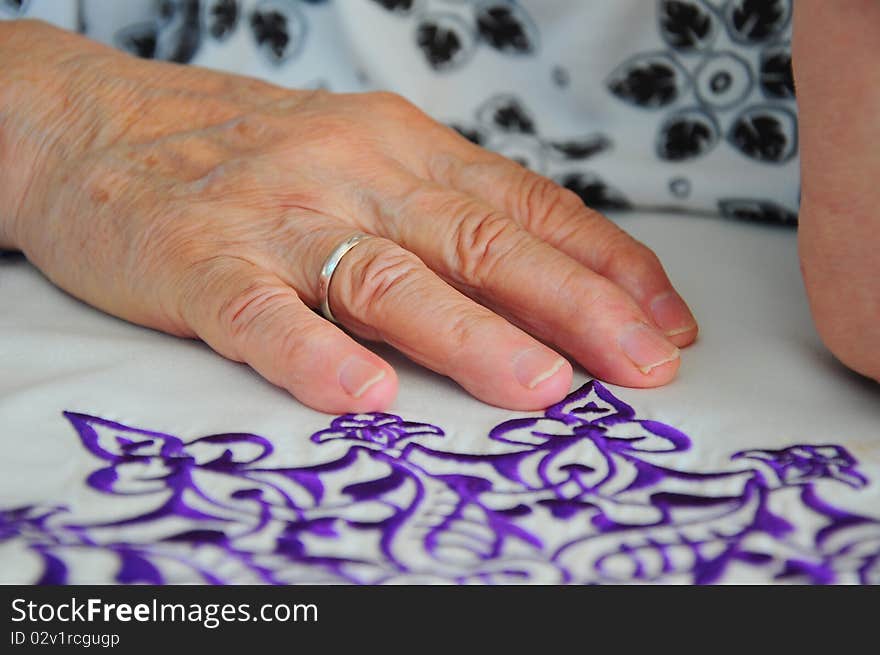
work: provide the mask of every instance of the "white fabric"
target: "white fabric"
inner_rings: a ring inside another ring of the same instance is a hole
[[[69,410],[177,436],[186,441],[214,433],[249,432],[269,437],[276,450],[271,460],[275,466],[298,466],[323,461],[328,451],[308,440],[311,434],[327,427],[332,418],[304,407],[242,365],[226,361],[199,343],[167,336],[108,317],[59,291],[21,258],[0,257],[0,453],[0,509],[34,505],[69,506],[65,521],[106,520],[155,505],[155,497],[106,496],[85,485],[86,476],[105,465],[85,449],[61,411]],[[720,220],[668,215],[634,214],[619,218],[622,225],[655,249],[702,324],[699,342],[684,351],[680,377],[664,388],[645,390],[610,387],[617,396],[635,407],[637,417],[666,423],[691,436],[692,448],[662,460],[667,468],[703,472],[730,470],[732,453],[749,449],[778,449],[797,444],[837,444],[851,453],[868,482],[857,489],[826,478],[815,482],[824,499],[835,506],[880,520],[880,387],[846,371],[823,349],[811,323],[799,275],[794,232]],[[376,346],[400,374],[400,395],[390,411],[407,419],[438,425],[448,434],[442,441],[444,450],[477,454],[496,452],[500,445],[486,437],[492,427],[519,414],[482,404],[451,382]],[[39,562],[23,536],[4,542],[0,533],[0,582],[33,581],[39,575]],[[112,581],[117,566],[110,557],[71,559],[73,581]],[[425,556],[417,542],[402,541],[398,555],[420,561],[420,578],[401,575],[400,580],[448,581],[449,571]],[[551,522],[537,520],[535,530],[548,545],[584,524],[581,519]],[[725,574],[724,581],[771,581],[779,566],[764,570],[735,564]],[[379,551],[355,529],[333,542],[335,549],[365,555]],[[794,495],[777,511],[800,528],[816,523]],[[336,581],[316,567],[284,569],[292,580]],[[128,539],[149,541],[162,533],[151,523],[139,531],[118,531]],[[557,573],[534,571],[534,581],[559,582]],[[873,540],[866,543],[880,553],[880,533],[872,523]],[[713,494],[731,493],[728,485],[717,483]],[[578,369],[575,388],[589,378]],[[198,580],[181,572],[170,580]],[[596,465],[587,452],[579,463]],[[837,581],[855,581],[852,571]]]

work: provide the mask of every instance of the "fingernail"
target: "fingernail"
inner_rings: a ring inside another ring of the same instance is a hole
[[[657,296],[650,304],[650,310],[655,321],[666,336],[673,336],[691,331],[696,327],[696,321],[686,304],[676,292],[670,291]]]
[[[353,354],[342,365],[339,371],[339,383],[347,393],[355,398],[360,398],[373,386],[384,378],[386,374],[385,370]]]
[[[514,358],[514,370],[517,380],[528,389],[533,389],[537,386],[557,373],[565,365],[565,360],[554,353],[539,347],[533,347],[519,352]]]
[[[653,369],[663,364],[673,361],[679,357],[679,349],[668,341],[656,329],[641,323],[636,323],[624,329],[619,336],[619,343],[624,353],[641,372],[647,375]]]

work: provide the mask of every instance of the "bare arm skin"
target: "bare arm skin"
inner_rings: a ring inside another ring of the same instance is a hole
[[[874,0],[796,0],[793,52],[799,112],[802,171],[802,202],[800,214],[799,243],[802,271],[816,326],[826,345],[842,363],[863,375],[880,380],[880,4]]]

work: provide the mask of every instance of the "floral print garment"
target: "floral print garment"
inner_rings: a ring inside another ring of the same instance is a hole
[[[399,92],[476,143],[502,153],[560,182],[597,209],[651,208],[709,212],[742,219],[792,224],[797,220],[799,185],[796,105],[791,65],[791,0],[347,0],[51,0],[0,0],[0,17],[44,17],[140,56],[195,64],[252,75],[293,87],[322,87],[338,91],[388,89]]]

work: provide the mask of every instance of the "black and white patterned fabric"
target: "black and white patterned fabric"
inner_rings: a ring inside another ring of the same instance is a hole
[[[335,91],[393,90],[405,96],[476,143],[502,153],[576,191],[588,205],[601,209],[654,208],[720,213],[729,217],[780,223],[796,223],[799,192],[797,113],[791,65],[791,0],[133,0],[0,0],[0,17],[41,17],[141,56],[194,64],[254,76],[292,87],[323,87]]]

